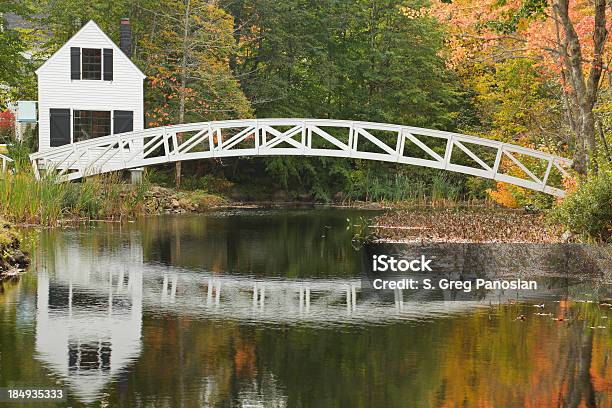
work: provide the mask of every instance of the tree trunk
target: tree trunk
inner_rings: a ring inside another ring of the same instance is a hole
[[[590,163],[596,157],[597,145],[595,134],[595,117],[593,109],[597,100],[597,94],[603,66],[603,51],[607,36],[606,23],[606,0],[595,0],[595,24],[593,36],[593,58],[588,76],[585,78],[581,45],[579,39],[569,15],[569,0],[557,0],[553,6],[555,18],[558,16],[564,32],[564,36],[560,47],[563,61],[562,67],[571,86],[574,99],[577,106],[577,118],[571,123],[576,137],[576,147],[574,168],[581,174],[586,174]]]
[[[179,115],[178,119],[180,124],[184,123],[185,117],[186,81],[187,83],[187,65],[189,49],[188,36],[189,38],[190,12],[190,0],[185,0],[185,11],[183,25],[184,25],[183,36],[183,48],[181,68],[181,83],[180,92]],[[182,168],[180,160],[175,163],[175,184],[176,188],[180,188],[181,184],[181,172]],[[177,133],[177,141],[180,145],[182,141],[182,136]]]

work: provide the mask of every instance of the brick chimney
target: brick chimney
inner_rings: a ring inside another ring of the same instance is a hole
[[[122,18],[120,25],[120,49],[125,53],[126,57],[127,55],[130,59],[132,55],[132,34],[131,30],[130,21],[128,18]]]

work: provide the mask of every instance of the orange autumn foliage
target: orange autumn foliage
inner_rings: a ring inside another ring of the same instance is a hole
[[[568,175],[564,175],[562,181],[564,189],[568,195],[569,194],[573,193],[577,190],[578,184],[578,180],[574,177]]]
[[[460,66],[468,59],[492,57],[527,56],[535,57],[540,63],[542,69],[553,74],[559,74],[562,62],[556,55],[557,41],[556,25],[552,10],[552,5],[550,1],[544,12],[531,18],[521,18],[514,33],[500,33],[490,29],[489,23],[493,21],[503,21],[515,14],[519,14],[524,2],[520,0],[510,0],[501,2],[496,0],[458,0],[450,2],[442,0],[435,0],[428,13],[441,21],[447,23],[451,35],[449,41],[451,52],[448,62],[451,66]],[[590,0],[576,0],[570,2],[570,15],[581,44],[581,53],[586,62],[593,58],[593,39],[594,21],[593,8]],[[604,53],[610,52],[612,42],[608,41],[605,46]],[[612,20],[608,20],[607,30],[612,30]]]
[[[508,187],[506,183],[497,181],[495,190],[488,189],[487,193],[492,200],[497,203],[505,207],[512,208],[518,208],[519,204],[512,194]]]

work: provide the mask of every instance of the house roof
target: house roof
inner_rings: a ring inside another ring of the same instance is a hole
[[[129,61],[130,66],[144,79],[146,76],[133,62],[108,36],[93,20],[90,20],[75,34],[57,51],[46,60],[35,72],[38,75],[40,71],[44,70],[55,58],[61,51],[69,47],[72,42],[83,32],[90,29],[94,29],[110,43],[114,51]]]

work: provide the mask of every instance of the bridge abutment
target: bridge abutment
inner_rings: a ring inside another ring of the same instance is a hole
[[[136,169],[131,169],[129,170],[130,174],[130,183],[134,185],[137,185],[142,183],[143,174],[144,170],[143,168],[138,168]]]

